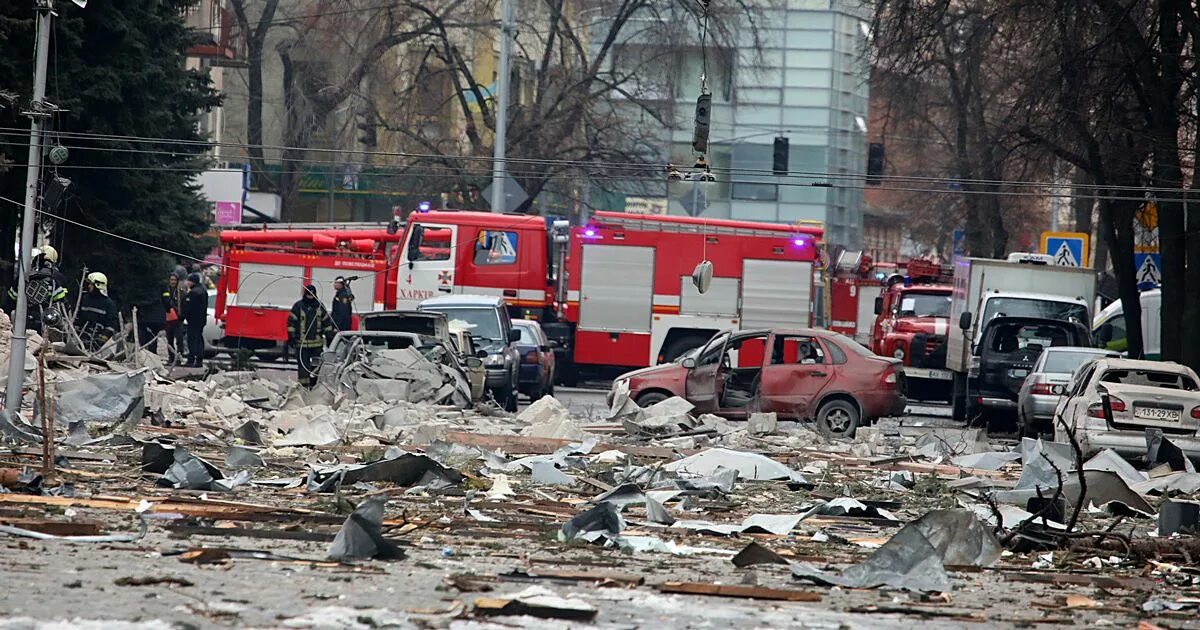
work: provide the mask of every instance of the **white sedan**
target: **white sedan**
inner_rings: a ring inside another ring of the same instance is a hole
[[[1108,358],[1087,362],[1077,370],[1056,408],[1055,417],[1064,421],[1055,423],[1055,441],[1069,442],[1068,428],[1074,432],[1086,457],[1109,447],[1125,457],[1142,457],[1147,453],[1146,428],[1158,428],[1193,460],[1200,460],[1200,379],[1192,369],[1175,363]],[[1102,402],[1101,392],[1109,395],[1112,422],[1106,420]]]

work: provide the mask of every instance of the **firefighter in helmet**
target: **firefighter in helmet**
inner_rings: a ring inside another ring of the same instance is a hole
[[[298,369],[298,380],[303,387],[312,388],[315,384],[320,357],[327,342],[331,341],[336,331],[334,324],[328,312],[317,296],[317,288],[310,284],[304,287],[302,298],[293,305],[287,321],[288,345],[297,349]]]
[[[56,266],[59,258],[57,250],[49,245],[43,245],[31,251],[31,263],[26,285],[26,294],[28,301],[26,324],[28,329],[41,331],[43,324],[52,324],[53,312],[50,307],[66,298],[68,292],[65,278]],[[14,278],[13,286],[9,289],[8,296],[16,303],[19,278]]]
[[[116,332],[119,324],[117,310],[114,302],[108,295],[108,282],[105,274],[93,271],[86,276],[84,288],[86,293],[81,297],[75,317],[75,326],[81,340],[89,351],[98,351]]]

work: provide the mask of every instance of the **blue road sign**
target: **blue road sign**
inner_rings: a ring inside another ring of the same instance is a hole
[[[1048,232],[1042,234],[1042,253],[1053,256],[1055,265],[1081,267],[1087,264],[1086,255],[1087,237],[1081,234]]]
[[[1139,291],[1155,288],[1161,285],[1161,258],[1159,253],[1155,252],[1134,252],[1135,277]]]

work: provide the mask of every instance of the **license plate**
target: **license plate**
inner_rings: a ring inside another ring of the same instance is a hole
[[[1014,369],[1009,371],[1009,376],[1012,378],[1024,378],[1028,376],[1029,371],[1025,369]]]
[[[1148,407],[1134,407],[1134,417],[1139,419],[1154,420],[1177,422],[1181,419],[1181,411],[1177,410]]]
[[[911,378],[921,378],[937,380],[951,380],[952,376],[950,370],[922,368],[904,367],[905,376]]]

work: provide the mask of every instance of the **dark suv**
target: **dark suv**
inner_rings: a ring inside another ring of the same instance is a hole
[[[968,376],[968,417],[973,418],[982,415],[988,425],[1009,424],[1016,419],[1019,390],[1045,348],[1061,346],[1092,346],[1090,331],[1081,322],[1038,318],[1001,316],[994,318],[985,324],[979,343],[974,349]]]

